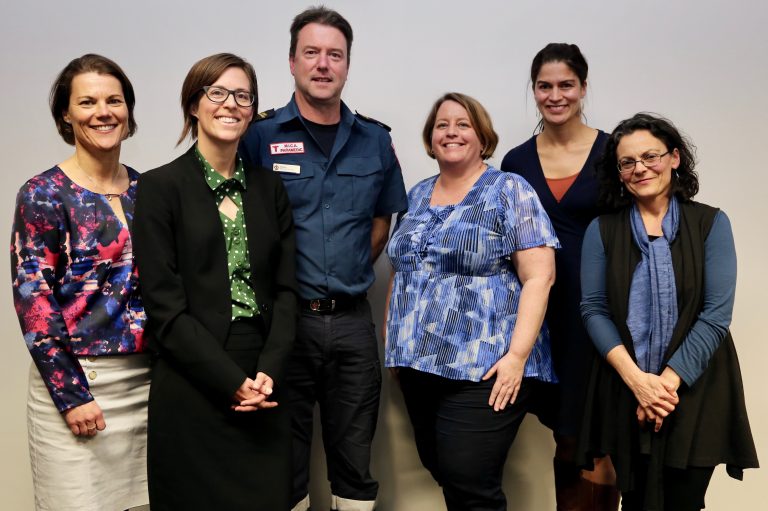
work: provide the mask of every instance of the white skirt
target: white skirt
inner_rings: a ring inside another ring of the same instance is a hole
[[[150,357],[146,353],[120,356],[77,357],[88,379],[91,392],[103,412],[106,428],[93,437],[79,437],[72,434],[59,411],[55,407],[36,367],[31,364],[27,408],[28,437],[36,507],[36,511],[122,511],[129,508],[148,504],[146,461],[147,405],[150,383]]]

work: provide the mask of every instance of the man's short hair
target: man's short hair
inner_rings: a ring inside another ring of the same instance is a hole
[[[337,29],[344,35],[347,45],[347,62],[349,63],[353,38],[353,33],[352,28],[348,21],[336,11],[321,5],[315,7],[311,7],[302,12],[295,17],[291,25],[290,30],[291,38],[290,43],[289,56],[294,58],[296,50],[299,32],[307,25],[311,23],[317,23],[323,25],[330,26]]]

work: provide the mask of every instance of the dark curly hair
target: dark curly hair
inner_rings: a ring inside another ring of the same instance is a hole
[[[687,201],[693,198],[699,190],[698,176],[694,169],[696,164],[694,144],[667,119],[657,114],[642,112],[620,122],[612,132],[607,142],[604,153],[598,165],[598,177],[600,186],[599,204],[610,209],[617,209],[633,204],[634,197],[626,191],[618,170],[617,148],[622,138],[637,131],[645,130],[664,143],[669,151],[678,150],[680,161],[679,167],[673,172],[671,191],[680,201]]]

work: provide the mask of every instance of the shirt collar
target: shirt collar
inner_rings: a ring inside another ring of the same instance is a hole
[[[239,154],[236,157],[236,165],[234,173],[232,177],[228,179],[225,178],[215,170],[200,152],[198,147],[195,145],[195,153],[200,163],[203,170],[206,182],[211,189],[215,190],[220,186],[226,183],[237,183],[242,189],[246,189],[246,185],[243,162]]]
[[[296,119],[300,119],[300,113],[295,98],[295,92],[286,107],[280,110],[275,117],[276,122],[283,124]],[[352,125],[354,122],[358,122],[355,116],[343,101],[341,100],[340,125]]]

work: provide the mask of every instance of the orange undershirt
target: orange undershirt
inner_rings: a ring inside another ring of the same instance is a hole
[[[551,192],[558,203],[559,203],[565,194],[579,175],[579,173],[574,174],[574,175],[563,178],[546,178],[546,181]]]

